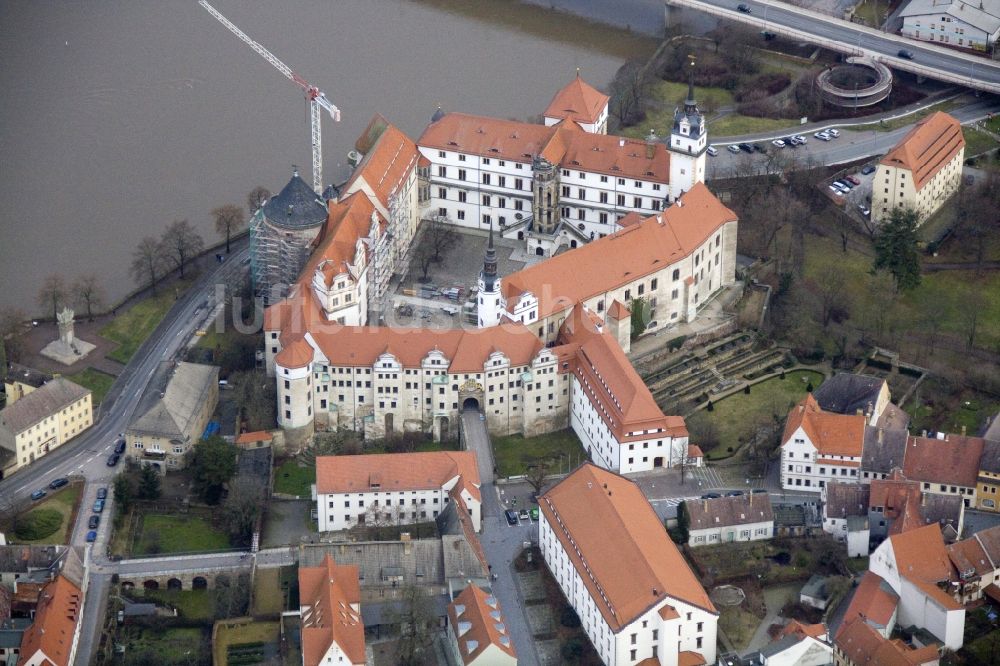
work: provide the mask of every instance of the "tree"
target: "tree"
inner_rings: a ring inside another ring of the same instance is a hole
[[[652,78],[648,74],[644,62],[637,58],[629,58],[617,71],[610,85],[610,113],[616,118],[619,127],[633,125],[642,120],[644,113],[643,109],[648,96]]]
[[[23,348],[25,329],[24,323],[28,318],[24,311],[11,307],[0,308],[0,339],[4,343],[6,354],[5,369],[7,364],[19,361]]]
[[[649,309],[647,300],[641,296],[630,300],[629,305],[631,312],[630,326],[631,326],[630,336],[633,341],[644,333],[649,323]]]
[[[685,544],[689,541],[690,517],[685,500],[677,505],[677,525],[678,535],[680,538],[680,543]]]
[[[99,283],[98,277],[94,274],[80,276],[73,286],[73,295],[77,304],[85,307],[87,312],[87,316],[90,321],[93,321],[93,309],[101,307],[104,293]]]
[[[162,237],[162,241],[164,253],[178,268],[182,279],[185,275],[185,268],[188,262],[201,251],[204,245],[204,241],[187,220],[176,220],[167,227]]]
[[[127,513],[131,505],[132,497],[131,485],[128,478],[125,474],[118,474],[115,478],[113,484],[113,495],[116,506],[122,515]]]
[[[218,574],[216,578],[215,595],[215,620],[244,616],[249,609],[251,596],[251,585],[249,573],[239,573],[232,576],[225,574]]]
[[[875,238],[875,251],[874,270],[885,269],[893,276],[897,292],[914,288],[920,284],[920,261],[917,249],[916,229],[919,217],[914,210],[906,208],[896,208],[891,211],[889,217],[884,221]]]
[[[164,250],[162,244],[153,237],[147,236],[140,241],[133,253],[133,258],[130,270],[135,280],[152,288],[154,295],[156,292],[156,286],[165,269]]]
[[[536,495],[540,494],[542,486],[545,484],[546,477],[549,472],[550,464],[550,460],[538,460],[527,468],[526,475],[526,480],[533,488]]]
[[[439,264],[442,260],[441,254],[448,251],[457,244],[459,237],[455,227],[436,217],[426,223],[423,242],[429,244],[433,250],[432,261]]]
[[[963,301],[959,310],[961,320],[964,325],[964,331],[966,335],[966,351],[971,351],[975,345],[979,322],[983,311],[988,305],[985,295],[977,288],[965,290]]]
[[[742,76],[755,74],[760,68],[760,57],[757,49],[751,46],[757,42],[757,34],[754,30],[741,26],[728,26],[722,36],[722,56],[731,70],[737,75]]]
[[[706,453],[716,448],[720,443],[720,436],[718,427],[716,421],[708,416],[704,411],[697,411],[685,419],[686,424],[689,434],[689,441],[697,445]]]
[[[222,507],[222,517],[232,540],[234,544],[245,545],[250,543],[253,530],[257,520],[261,514],[261,509],[265,499],[266,489],[262,479],[240,475],[231,483]]]
[[[806,285],[808,290],[815,298],[816,303],[819,307],[819,322],[824,328],[830,325],[831,320],[841,321],[847,317],[847,298],[846,277],[843,267],[832,260],[823,263],[818,269],[815,279],[808,279]]]
[[[49,274],[45,279],[38,293],[38,302],[43,307],[51,307],[53,321],[55,320],[58,313],[59,306],[65,304],[68,294],[66,285],[62,276],[58,274]]]
[[[430,600],[423,589],[413,584],[405,584],[400,590],[399,605],[388,611],[388,622],[399,626],[399,638],[397,644],[397,663],[406,666],[415,666],[422,663],[425,651],[431,646],[436,630],[437,618]]]
[[[140,499],[149,500],[154,500],[160,498],[161,488],[161,482],[159,474],[151,465],[143,465],[140,471],[137,494]]]
[[[238,449],[218,435],[214,435],[197,443],[194,447],[192,466],[194,473],[194,488],[208,504],[217,504],[220,500],[224,485],[233,477],[236,471]]]
[[[250,213],[252,215],[260,208],[262,207],[271,196],[271,192],[266,188],[262,186],[256,186],[251,190],[247,196],[247,206]]]
[[[226,204],[212,210],[216,232],[226,238],[226,253],[230,253],[230,240],[232,232],[239,230],[243,225],[245,221],[242,208],[234,204]]]
[[[273,379],[269,379],[263,371],[246,370],[230,374],[229,379],[230,384],[233,388],[233,397],[245,426],[249,431],[268,430],[275,427],[276,419],[275,413],[276,395],[276,388]]]

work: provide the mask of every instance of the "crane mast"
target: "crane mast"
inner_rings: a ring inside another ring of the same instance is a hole
[[[310,106],[311,135],[312,145],[313,188],[317,194],[322,194],[323,187],[322,174],[321,111],[325,110],[335,122],[340,122],[340,110],[327,99],[326,95],[315,86],[311,85],[263,46],[251,38],[205,0],[198,0],[200,5],[241,40],[266,60],[287,78],[297,84],[304,92]]]

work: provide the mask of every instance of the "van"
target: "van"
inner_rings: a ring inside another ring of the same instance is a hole
[[[706,151],[708,155],[713,156],[713,157],[718,155],[718,150],[713,146],[709,146]]]

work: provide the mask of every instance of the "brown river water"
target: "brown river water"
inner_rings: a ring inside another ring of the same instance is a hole
[[[295,86],[191,0],[99,0],[92,2],[45,0],[0,0],[0,306],[13,305],[37,314],[36,291],[46,275],[59,272],[69,281],[84,273],[98,273],[110,302],[135,288],[128,269],[134,247],[144,235],[158,236],[173,219],[190,219],[209,244],[217,241],[209,210],[230,201],[244,206],[247,192],[258,184],[277,192],[286,182],[295,163],[307,181],[311,180],[309,133],[303,98]],[[281,2],[214,0],[217,9],[326,94],[343,111],[342,123],[323,122],[325,182],[342,181],[347,174],[345,156],[374,113],[380,112],[416,139],[436,107],[524,120],[541,112],[555,91],[579,69],[590,82],[603,88],[626,57],[649,55],[657,43],[636,24],[663,17],[656,0],[626,0],[621,15],[630,32],[541,7],[504,0],[300,0]],[[606,20],[606,6],[593,0],[579,2],[598,9],[594,17]],[[646,26],[646,33],[657,34],[661,25]]]

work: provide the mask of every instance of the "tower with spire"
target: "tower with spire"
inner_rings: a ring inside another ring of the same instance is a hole
[[[697,107],[694,91],[694,74],[695,58],[691,54],[689,62],[689,84],[687,97],[682,107],[675,108],[674,119],[669,139],[668,148],[670,152],[670,195],[673,200],[692,188],[696,183],[704,181],[705,174],[706,152],[708,147],[706,126],[704,116]]]
[[[497,272],[497,259],[494,245],[493,228],[491,223],[488,242],[484,257],[483,269],[480,274],[478,281],[477,314],[479,327],[490,327],[498,324],[503,310],[501,291],[501,280]]]

